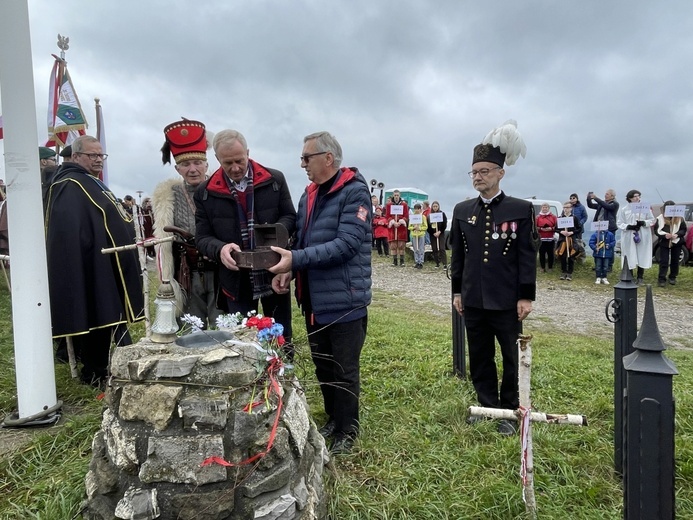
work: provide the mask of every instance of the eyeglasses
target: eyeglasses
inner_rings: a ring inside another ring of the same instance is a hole
[[[57,157],[53,156],[51,157],[49,157],[44,160],[47,160],[57,162]]]
[[[325,151],[323,152],[317,152],[315,153],[302,155],[300,158],[301,161],[306,163],[307,165],[309,162],[310,158],[319,155],[330,153],[331,152]]]
[[[493,168],[485,168],[478,170],[473,170],[468,172],[469,177],[473,179],[475,175],[479,174],[481,177],[485,177],[491,172],[489,171],[501,169],[501,167],[495,167]]]
[[[86,155],[90,160],[94,161],[98,159],[107,160],[108,154],[85,153],[81,152],[76,152],[75,155]]]

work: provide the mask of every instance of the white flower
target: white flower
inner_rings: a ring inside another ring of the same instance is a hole
[[[204,324],[202,320],[198,317],[190,314],[185,314],[181,319],[182,322],[187,324],[191,326],[193,332],[200,332],[204,328]]]
[[[227,314],[219,315],[216,320],[216,325],[218,329],[232,329],[237,327],[241,323],[242,317],[240,313],[235,313],[233,314]]]

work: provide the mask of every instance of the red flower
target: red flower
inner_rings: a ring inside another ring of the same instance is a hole
[[[279,335],[276,339],[277,343],[277,345],[281,347],[282,346],[286,343],[285,339],[283,335]]]

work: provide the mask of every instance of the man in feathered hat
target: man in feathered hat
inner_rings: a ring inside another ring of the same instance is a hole
[[[454,210],[451,232],[452,242],[452,272],[453,304],[458,313],[464,316],[469,352],[471,377],[481,406],[493,408],[517,409],[519,405],[517,339],[522,330],[521,323],[531,311],[536,291],[536,255],[538,239],[532,202],[507,196],[500,190],[500,183],[505,174],[504,164],[513,165],[520,154],[524,157],[526,149],[514,121],[509,121],[488,134],[474,149],[472,169],[468,174],[480,197],[459,203]],[[500,345],[503,362],[503,374],[499,392],[495,356],[495,339]],[[518,431],[514,423],[502,419],[497,427],[500,434],[511,435]],[[469,422],[476,422],[477,417],[470,417]]]
[[[193,200],[193,195],[198,186],[207,178],[208,164],[206,154],[209,144],[205,125],[198,121],[183,119],[167,126],[164,130],[165,142],[162,148],[162,160],[164,164],[170,163],[173,155],[176,170],[181,177],[164,181],[156,187],[152,197],[154,228],[154,237],[159,238],[170,236],[170,232],[163,231],[166,226],[175,226],[194,236],[195,232],[195,206]],[[214,326],[219,313],[216,303],[216,289],[217,267],[216,262],[201,255],[195,247],[193,241],[189,240],[186,244],[180,241],[174,243],[164,242],[157,246],[162,280],[170,280],[177,298],[179,314],[187,313],[194,315],[201,319],[206,326]]]

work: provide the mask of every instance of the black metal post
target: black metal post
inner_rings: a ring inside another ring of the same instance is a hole
[[[625,388],[625,372],[622,361],[625,356],[633,352],[633,343],[637,336],[637,285],[633,281],[632,275],[626,258],[624,257],[620,280],[614,287],[614,298],[612,302],[613,311],[611,317],[614,325],[614,462],[616,474],[623,474],[623,432],[624,420],[623,399]]]
[[[624,488],[624,520],[642,520],[651,519],[666,520],[675,518],[675,502],[674,487],[675,471],[674,456],[675,452],[674,423],[673,375],[678,374],[676,365],[661,353],[666,349],[659,332],[655,317],[651,286],[648,285],[642,326],[634,345],[634,352],[622,359],[626,375],[623,481]]]
[[[452,305],[452,326],[453,360],[453,373],[462,379],[466,379],[465,337],[465,328],[464,317],[460,315]],[[454,294],[452,296],[454,300]]]

